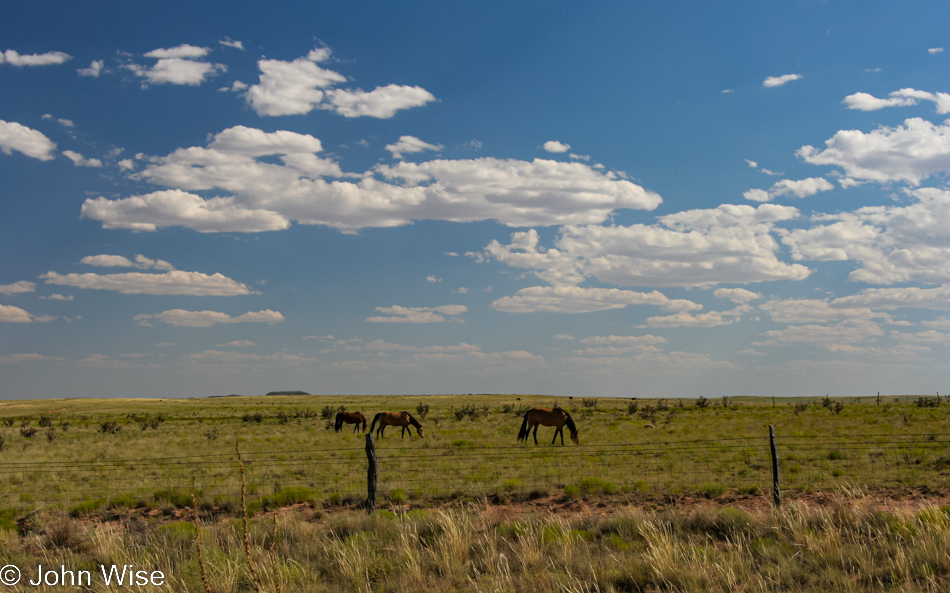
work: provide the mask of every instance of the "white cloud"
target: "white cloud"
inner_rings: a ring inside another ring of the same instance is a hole
[[[291,62],[264,59],[257,62],[261,73],[259,83],[250,87],[245,95],[249,104],[260,116],[300,115],[308,113],[314,109],[331,110],[346,117],[362,117],[390,118],[399,110],[423,105],[436,99],[431,93],[417,86],[402,86],[393,84],[367,92],[360,90],[334,89],[330,88],[347,81],[346,77],[336,72],[322,68],[316,64],[330,59],[330,49],[314,49],[307,55]]]
[[[21,362],[34,361],[47,361],[64,360],[60,357],[51,357],[42,355],[35,353],[22,353],[20,354],[13,354],[0,356],[0,365],[17,364]]]
[[[767,77],[763,82],[763,87],[769,88],[781,86],[789,82],[801,79],[803,76],[799,74],[788,74],[776,77]]]
[[[469,309],[463,305],[449,305],[434,307],[405,307],[396,305],[391,307],[375,307],[376,311],[385,314],[381,316],[367,317],[365,321],[373,323],[433,323],[449,321],[463,321],[458,317]]]
[[[950,330],[950,317],[942,316],[935,320],[925,321],[921,322],[923,325],[932,329],[941,330]],[[948,304],[950,304],[950,299],[948,299]]]
[[[889,99],[879,99],[867,93],[859,92],[845,97],[844,102],[851,110],[874,111],[888,107],[913,105],[917,102],[911,98],[901,97],[893,97]]]
[[[435,283],[443,281],[442,280],[442,279],[435,276],[436,275],[431,275],[426,277],[426,280],[431,283]]]
[[[834,300],[835,305],[854,307],[864,307],[889,310],[904,308],[925,309],[950,311],[950,283],[942,286],[933,288],[908,287],[898,288],[872,288],[863,290],[857,294],[839,298]]]
[[[763,335],[768,337],[768,341],[752,342],[752,346],[800,343],[808,343],[820,345],[845,344],[852,344],[870,339],[874,339],[884,334],[883,330],[874,322],[866,319],[844,320],[833,325],[821,325],[813,324],[792,326],[779,330],[764,331]]]
[[[552,153],[565,153],[572,147],[568,144],[562,143],[558,141],[550,140],[552,141],[546,141],[541,147],[546,151]]]
[[[710,286],[722,283],[743,283],[782,279],[797,280],[807,277],[810,271],[802,265],[789,265],[777,259],[778,244],[771,236],[774,223],[797,218],[800,214],[796,208],[767,204],[757,207],[726,204],[714,209],[685,211],[660,217],[659,225],[605,226],[563,226],[551,249],[538,246],[538,233],[533,231],[513,233],[510,246],[493,240],[478,257],[484,259],[491,257],[513,267],[532,269],[539,278],[554,284],[575,284],[591,276],[603,282],[625,286]]]
[[[192,46],[185,44],[169,49],[158,49],[145,53],[145,57],[154,58],[158,60],[154,66],[146,67],[136,64],[126,64],[124,67],[151,84],[200,85],[206,79],[228,69],[222,64],[216,64],[199,60],[209,53],[209,48]]]
[[[218,273],[210,275],[194,272],[172,270],[161,273],[143,273],[139,272],[108,274],[87,273],[83,274],[73,273],[62,275],[52,271],[40,276],[48,284],[70,286],[85,289],[110,290],[125,294],[178,295],[207,296],[230,296],[252,294],[247,286]]]
[[[743,304],[747,303],[753,300],[757,300],[762,298],[761,294],[741,288],[721,288],[715,290],[713,294],[715,298],[726,299],[730,300],[736,303]]]
[[[220,44],[224,46],[236,49],[243,50],[245,49],[242,42],[238,40],[232,40],[228,37],[225,37],[225,39],[219,41]]]
[[[782,242],[790,247],[793,259],[802,259],[833,261],[856,260],[862,265],[848,276],[853,281],[881,284],[915,281],[934,283],[950,282],[950,225],[946,224],[950,217],[950,191],[933,188],[923,188],[903,192],[914,201],[906,206],[874,206],[834,215],[824,215],[816,217],[817,224],[809,228],[783,232]]]
[[[929,54],[933,55],[944,52],[944,47],[936,47],[934,48],[930,48],[927,50]]]
[[[250,347],[255,346],[254,342],[250,340],[239,340],[235,341],[231,341],[226,343],[218,344],[215,346],[222,347]]]
[[[866,93],[860,92],[846,97],[843,102],[851,109],[867,111],[874,111],[889,107],[895,107],[916,105],[918,100],[923,100],[935,102],[938,114],[945,114],[950,113],[950,94],[940,92],[932,93],[911,88],[905,88],[891,93],[888,99],[880,99]]]
[[[15,122],[7,122],[0,119],[0,151],[9,156],[14,149],[29,157],[44,161],[52,160],[56,144],[42,133]]]
[[[404,154],[411,154],[418,153],[429,150],[434,151],[442,150],[443,146],[439,144],[430,144],[412,136],[405,135],[400,137],[398,142],[385,146],[385,149],[391,152],[394,158],[398,159],[402,159]]]
[[[180,225],[202,232],[256,232],[288,228],[292,219],[302,224],[321,224],[343,229],[398,226],[425,219],[457,221],[496,220],[510,226],[603,222],[617,208],[654,209],[662,200],[658,195],[619,177],[616,173],[598,171],[582,163],[537,159],[531,162],[499,159],[443,160],[378,166],[363,175],[344,174],[336,162],[312,154],[322,148],[319,139],[286,131],[269,133],[238,126],[219,133],[207,148],[182,148],[165,157],[153,157],[146,168],[132,177],[175,188],[116,200],[103,198],[87,199],[82,208],[82,216],[102,221],[104,227],[151,231],[164,226]],[[217,189],[234,193],[230,196],[204,198],[192,192]],[[278,155],[283,164],[260,161],[259,157]],[[343,180],[339,177],[356,177],[359,181]]]
[[[177,327],[209,327],[219,324],[250,323],[264,323],[273,324],[282,322],[286,319],[278,312],[269,309],[255,312],[250,312],[234,317],[225,313],[207,310],[201,311],[191,311],[179,309],[175,309],[156,314],[140,314],[133,317],[139,325],[150,326],[153,320]]]
[[[133,159],[125,159],[118,161],[118,165],[121,171],[132,171],[135,167],[135,163]]]
[[[854,301],[850,301],[846,299],[781,299],[769,301],[760,305],[759,309],[769,314],[773,321],[786,324],[801,323],[825,323],[852,320],[864,320],[881,319],[888,323],[892,321],[888,314],[874,311],[870,307],[864,306]]]
[[[11,284],[4,285],[0,285],[0,293],[8,295],[27,293],[35,292],[35,283],[26,281],[18,281]]]
[[[895,331],[890,331],[890,337],[902,343],[931,344],[950,343],[950,333],[938,332],[934,328],[926,331],[913,333],[907,333]]]
[[[560,333],[562,334],[556,334],[553,339],[564,340],[574,340],[575,338],[570,334],[566,334]]]
[[[658,306],[665,310],[676,311],[695,310],[703,308],[698,304],[684,299],[670,299],[658,291],[647,293],[610,288],[584,288],[575,286],[560,285],[556,286],[539,286],[520,289],[512,296],[507,296],[493,302],[491,308],[501,312],[516,313],[549,312],[558,313],[585,313],[624,308],[631,305],[643,305]]]
[[[93,60],[88,68],[77,69],[77,72],[80,76],[84,76],[98,78],[104,70],[104,60]]]
[[[19,307],[4,305],[0,304],[0,323],[42,323],[52,321],[56,317],[48,316],[36,316]]]
[[[61,118],[56,118],[52,115],[47,113],[42,116],[41,119],[46,120],[55,120],[62,126],[68,128],[73,128],[76,126],[72,120]]]
[[[712,311],[704,313],[698,313],[678,312],[672,315],[649,317],[646,321],[646,327],[659,327],[663,328],[680,327],[697,327],[706,328],[732,324],[740,320],[741,315],[752,309],[747,305],[740,305],[733,309],[726,311]]]
[[[599,345],[630,346],[651,345],[667,343],[666,339],[660,336],[656,336],[648,334],[637,336],[618,336],[614,335],[602,336],[593,336],[581,339],[580,343],[584,344]]]
[[[903,181],[916,186],[930,176],[950,171],[950,121],[938,126],[920,118],[909,118],[901,125],[893,128],[882,126],[867,134],[857,130],[841,130],[825,143],[827,147],[824,151],[806,144],[795,153],[806,162],[816,165],[827,165],[841,167],[849,179],[880,182]]]
[[[264,367],[287,367],[310,366],[320,362],[315,358],[286,353],[278,353],[267,355],[261,355],[245,352],[206,350],[202,352],[190,354],[184,357],[183,361],[186,366],[194,366],[198,368],[205,365],[218,365],[226,367],[233,367],[237,370],[245,369],[249,367],[259,368]]]
[[[773,184],[768,191],[757,189],[750,189],[742,194],[747,200],[759,202],[768,202],[775,198],[784,196],[802,198],[814,195],[820,192],[834,189],[833,184],[824,178],[817,177],[798,180],[783,179]]]
[[[83,257],[79,262],[83,264],[100,267],[132,267],[140,269],[174,270],[174,266],[168,262],[161,260],[153,260],[140,254],[136,255],[134,262],[123,256],[113,255],[101,254],[99,255]]]
[[[53,293],[47,297],[45,296],[41,296],[38,298],[46,300],[65,301],[74,301],[74,295],[65,296],[57,293]]]
[[[74,166],[81,167],[91,167],[95,168],[102,167],[103,165],[102,161],[96,158],[86,158],[81,154],[71,150],[64,150],[63,155],[73,162]]]
[[[371,117],[385,119],[393,117],[397,111],[422,106],[436,99],[432,94],[421,87],[391,84],[384,87],[379,87],[369,92],[365,92],[359,89],[353,90],[334,89],[326,92],[329,104],[320,108],[329,109],[347,118],[364,117]]]
[[[257,232],[287,229],[290,225],[289,221],[277,213],[262,209],[250,209],[234,203],[234,198],[215,198],[205,199],[197,195],[175,189],[159,191],[144,195],[115,200],[102,197],[86,200],[81,209],[81,217],[102,221],[103,228],[110,229],[121,228],[140,231],[154,231],[161,227],[182,226],[201,232]]]
[[[18,67],[33,66],[59,65],[73,58],[64,52],[54,51],[42,54],[22,55],[11,49],[9,49],[4,52],[0,52],[0,64],[6,63]]]

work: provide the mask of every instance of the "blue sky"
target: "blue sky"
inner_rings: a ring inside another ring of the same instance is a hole
[[[796,2],[691,3],[484,2],[459,7],[433,2],[282,3],[235,9],[232,3],[29,2],[8,7],[0,24],[0,397],[191,396],[301,389],[314,393],[530,393],[641,397],[927,393],[947,391],[950,325],[950,87],[945,2]]]

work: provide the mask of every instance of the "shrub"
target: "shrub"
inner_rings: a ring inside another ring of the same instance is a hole
[[[52,417],[48,415],[41,415],[38,424],[41,427],[52,427]]]
[[[115,421],[108,421],[100,423],[100,429],[99,431],[105,434],[115,434],[121,430],[121,426]]]
[[[20,430],[20,434],[25,438],[31,438],[37,433],[37,429],[33,427],[23,426]]]
[[[584,407],[589,408],[597,408],[598,400],[595,398],[582,398],[582,403]]]
[[[695,403],[696,407],[701,408],[705,408],[708,406],[709,400],[704,396],[700,396]]]
[[[242,417],[242,421],[248,423],[254,422],[255,423],[260,423],[264,420],[264,415],[260,412],[249,413],[251,412],[245,413]]]
[[[331,420],[335,417],[336,411],[333,407],[328,405],[324,407],[321,411],[321,419],[326,420]]]
[[[627,414],[632,415],[637,413],[639,408],[639,404],[635,398],[633,402],[627,403]]]
[[[425,420],[426,417],[429,412],[430,408],[430,404],[419,403],[416,407],[417,414],[419,415],[421,419]]]
[[[408,496],[404,489],[396,488],[389,491],[387,498],[391,503],[396,504],[403,504],[408,501]]]

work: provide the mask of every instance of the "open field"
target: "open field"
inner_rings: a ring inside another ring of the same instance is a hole
[[[338,504],[365,498],[365,438],[348,427],[335,434],[331,419],[337,409],[362,410],[370,421],[377,410],[408,410],[425,426],[425,438],[399,438],[399,428],[391,428],[376,442],[382,499],[393,503],[486,496],[541,496],[561,492],[574,496],[591,493],[664,496],[699,492],[713,499],[728,492],[756,495],[772,489],[767,425],[776,427],[783,488],[791,493],[829,490],[844,486],[900,488],[912,491],[941,491],[950,487],[950,451],[946,429],[950,406],[943,398],[910,396],[835,400],[750,398],[695,400],[618,400],[519,395],[476,395],[468,396],[278,396],[156,400],[50,400],[0,403],[0,507],[19,515],[40,506],[58,506],[82,515],[118,507],[164,508],[189,505],[193,481],[202,507],[233,509],[240,487],[235,445],[240,441],[253,508],[300,502]],[[550,446],[553,429],[541,427],[538,446],[519,444],[516,439],[524,408],[557,404],[572,412],[579,429],[582,446]]]
[[[213,591],[244,591],[256,588],[242,548],[242,475],[235,448],[240,445],[250,529],[248,542],[264,591],[409,591],[422,586],[438,591],[684,591],[941,590],[950,576],[950,444],[946,433],[950,402],[916,396],[827,399],[718,398],[707,400],[619,400],[520,395],[463,396],[277,396],[158,400],[51,400],[0,403],[0,532],[3,564],[90,566],[122,562],[163,569],[176,590],[204,591],[194,538],[192,492],[198,505],[205,562]],[[393,427],[375,444],[379,463],[379,511],[368,517],[357,507],[366,494],[365,436],[348,426],[336,434],[329,419],[341,406],[368,416],[382,410],[408,410],[425,426],[425,438],[401,438]],[[553,428],[539,430],[539,445],[516,443],[523,409],[557,404],[570,411],[580,430],[581,446],[550,444]],[[768,424],[776,427],[785,501],[781,510],[772,509]]]

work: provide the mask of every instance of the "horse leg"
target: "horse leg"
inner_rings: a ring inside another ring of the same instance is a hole
[[[359,429],[359,422],[357,422],[354,424],[354,428],[353,432],[355,435],[356,431]]]
[[[561,427],[559,427],[558,430],[560,432],[562,447],[564,444],[564,433],[563,426]]]
[[[533,433],[534,441],[536,445],[538,444],[537,439],[537,433],[539,426],[539,424],[535,424],[533,428],[534,428]]]
[[[557,439],[558,433],[561,429],[557,427],[556,427],[552,441],[552,445],[554,445]]]

